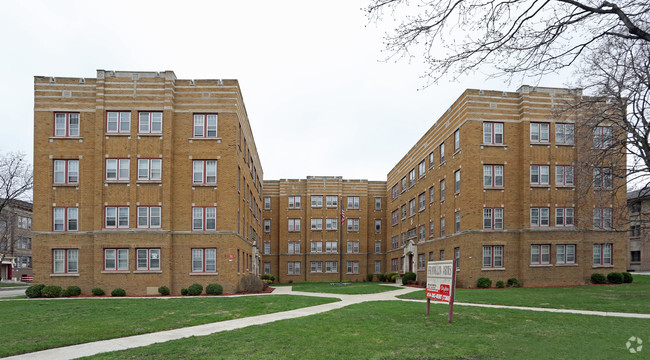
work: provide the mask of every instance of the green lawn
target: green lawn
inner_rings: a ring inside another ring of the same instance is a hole
[[[146,333],[283,311],[337,301],[337,299],[283,295],[269,295],[252,297],[208,297],[161,299],[84,299],[1,301],[2,317],[0,324],[2,343],[0,347],[0,357],[69,345]]]
[[[636,275],[633,283],[617,285],[599,285],[568,287],[546,288],[466,289],[457,289],[456,296],[456,302],[462,302],[550,308],[639,313],[650,313],[650,276]],[[426,299],[425,291],[421,290],[400,296],[400,298],[419,299]]]
[[[28,284],[23,284],[25,283],[20,284],[10,283],[0,283],[0,288],[13,287],[25,287],[30,285]]]
[[[289,284],[274,284],[271,286],[292,286],[292,291],[314,292],[338,294],[345,294],[349,295],[378,293],[396,290],[399,289],[398,287],[388,286],[375,282],[366,282],[344,283],[349,285],[338,285],[338,282],[299,282],[301,283]]]
[[[394,301],[385,301],[352,305],[345,308],[307,317],[281,321],[207,336],[182,339],[135,349],[97,355],[93,359],[292,359],[596,359],[636,359],[647,358],[647,354],[630,354],[625,345],[630,336],[641,336],[646,343],[650,337],[650,321],[644,320],[499,309],[490,309],[456,306],[453,324],[447,324],[447,305],[433,305],[431,315],[426,317],[424,304]]]

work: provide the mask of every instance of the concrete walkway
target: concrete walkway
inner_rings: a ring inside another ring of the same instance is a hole
[[[303,317],[342,308],[349,305],[372,301],[395,300],[426,303],[426,300],[400,299],[397,296],[420,290],[420,288],[395,286],[396,290],[374,294],[347,295],[335,294],[292,291],[291,286],[277,287],[271,294],[245,295],[240,296],[291,295],[298,295],[337,298],[342,301],[281,312],[219,322],[152,333],[62,347],[35,352],[9,357],[4,359],[56,360],[71,359],[107,352],[129,349],[194,336],[203,336],[225,331],[233,330],[254,325],[260,325],[282,320]],[[563,309],[524,307],[455,302],[455,305],[533,311],[632,318],[650,319],[650,314],[617,313],[607,312]],[[445,303],[432,302],[432,304],[443,304]]]

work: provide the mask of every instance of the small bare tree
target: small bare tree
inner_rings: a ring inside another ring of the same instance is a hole
[[[8,209],[18,200],[29,200],[33,186],[33,174],[31,166],[25,158],[25,154],[14,152],[15,153],[0,154],[0,263],[2,263],[9,252],[11,252],[15,245],[16,238],[11,238],[7,236],[8,232],[15,224],[15,216],[11,216]]]

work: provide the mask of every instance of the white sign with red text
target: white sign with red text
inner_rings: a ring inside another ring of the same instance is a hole
[[[451,289],[453,285],[453,276],[454,278],[453,260],[446,260],[444,261],[430,261],[427,265],[427,281],[426,298],[449,303],[451,299]]]

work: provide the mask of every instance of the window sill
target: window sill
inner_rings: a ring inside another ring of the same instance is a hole
[[[537,145],[545,146],[549,146],[552,144],[549,142],[532,142],[531,140],[530,145],[530,146]]]
[[[132,272],[135,274],[161,274],[162,272],[162,270],[137,270]]]
[[[505,144],[494,144],[484,143],[480,145],[483,147],[500,147],[507,148],[507,145]]]
[[[54,136],[47,138],[51,141],[56,139],[65,140],[76,140],[83,141],[84,139],[84,137],[75,137],[57,136]]]
[[[572,147],[576,144],[572,143],[559,143],[557,142],[555,143],[556,147],[559,146],[570,146]]]
[[[162,180],[139,180],[135,182],[139,185],[142,184],[162,184]]]
[[[503,267],[499,267],[501,268],[481,268],[481,271],[504,271],[507,269]]]
[[[504,189],[504,187],[485,187],[482,189],[487,190],[499,190],[503,191]]]
[[[62,183],[60,184],[52,184],[53,189],[54,188],[61,187],[67,187],[69,188],[74,187],[78,187],[79,185],[79,183],[73,184],[66,184]]]
[[[544,268],[553,267],[553,265],[551,264],[530,264],[529,267],[534,268]]]
[[[530,187],[533,188],[550,188],[550,185],[548,184],[531,184]]]
[[[580,266],[576,263],[570,263],[566,264],[562,263],[556,263],[555,266],[558,267],[577,267]]]
[[[132,272],[128,270],[104,270],[100,272],[103,274],[129,274]]]
[[[574,189],[575,187],[575,185],[556,185],[558,184],[555,185],[556,189],[559,188],[565,188]]]
[[[215,189],[217,188],[217,184],[216,183],[212,184],[203,184],[193,183],[192,186],[192,188],[197,187],[214,187]]]
[[[223,138],[215,137],[190,137],[192,138],[188,138],[188,140],[191,144],[192,141],[198,141],[211,140],[215,140],[218,142],[216,143],[221,143],[222,139]]]
[[[220,274],[217,272],[192,272],[188,274],[191,276],[214,276]]]
[[[129,180],[105,180],[104,184],[126,184],[128,185],[130,183]]]
[[[158,137],[162,138],[163,137],[162,133],[138,133],[137,136],[140,137]]]
[[[106,133],[104,134],[106,137],[110,136],[125,137],[129,137],[132,135],[129,133]]]
[[[614,265],[592,265],[592,268],[614,268]]]
[[[54,273],[50,274],[50,277],[78,277],[81,275],[78,273]]]

